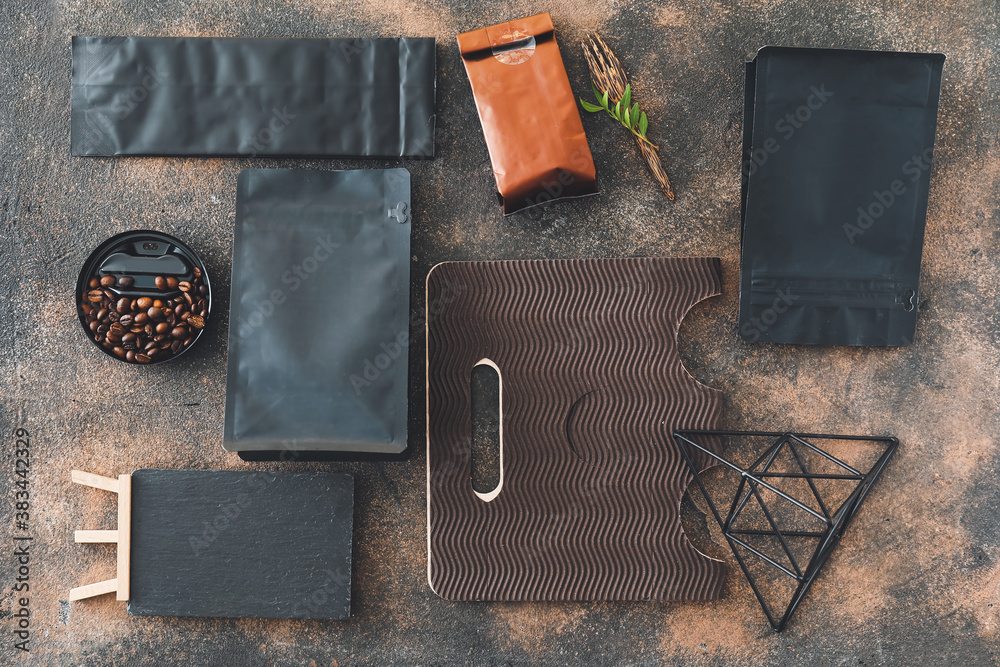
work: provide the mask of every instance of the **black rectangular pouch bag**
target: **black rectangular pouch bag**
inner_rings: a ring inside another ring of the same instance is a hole
[[[406,448],[409,315],[410,210],[410,177],[406,169],[334,171],[295,169],[247,169],[239,174],[233,256],[224,439],[224,448],[248,460],[310,460],[367,455],[400,455]]]
[[[433,38],[329,39],[283,39],[136,37],[74,37],[73,44],[71,143],[72,155],[363,157],[369,158],[434,157],[435,42]]]
[[[942,70],[945,57],[941,54],[765,47],[746,66],[742,194],[742,235],[739,332],[747,341],[846,346],[906,346],[914,341],[919,295],[918,285]]]

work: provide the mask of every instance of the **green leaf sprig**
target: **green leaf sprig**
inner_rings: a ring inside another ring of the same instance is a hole
[[[599,104],[594,104],[581,98],[580,103],[587,112],[598,112],[603,111],[616,120],[627,129],[636,137],[653,148],[659,149],[646,138],[648,120],[645,112],[641,111],[638,103],[631,104],[631,91],[630,84],[626,84],[623,97],[612,105],[609,98],[609,92],[600,90],[592,80],[592,89]]]

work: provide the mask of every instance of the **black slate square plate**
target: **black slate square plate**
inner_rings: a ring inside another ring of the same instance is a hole
[[[132,473],[131,595],[127,605],[129,615],[261,618],[346,619],[350,614],[353,501],[353,476],[341,473],[313,473],[146,469]]]

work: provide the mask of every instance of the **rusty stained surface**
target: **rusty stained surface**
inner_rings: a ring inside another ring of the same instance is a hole
[[[0,224],[0,421],[3,425],[4,480],[12,480],[13,427],[26,427],[32,436],[31,654],[14,652],[11,620],[13,482],[3,481],[0,516],[5,546],[0,554],[0,652],[4,664],[62,665],[512,663],[763,664],[994,664],[1000,652],[1000,551],[998,547],[1000,394],[997,296],[1000,103],[998,7],[993,2],[668,2],[443,2],[439,0],[172,2],[163,7],[129,0],[29,0],[0,8],[0,109]],[[724,295],[697,305],[680,330],[682,357],[697,379],[724,392],[726,427],[897,435],[903,445],[785,633],[771,634],[743,578],[732,568],[723,599],[714,603],[542,604],[449,603],[432,594],[426,581],[423,331],[411,331],[411,460],[387,463],[281,464],[274,468],[351,471],[357,481],[353,617],[346,623],[129,617],[110,596],[70,605],[70,587],[114,576],[112,547],[71,543],[74,528],[110,528],[115,519],[111,495],[69,484],[71,467],[110,475],[145,467],[255,469],[221,450],[230,261],[237,173],[245,167],[305,166],[323,169],[398,166],[399,162],[187,159],[76,159],[69,156],[70,37],[74,35],[433,36],[439,38],[437,158],[404,165],[413,172],[413,311],[423,310],[423,277],[440,260],[709,255],[723,258]],[[739,167],[744,57],[765,44],[934,51],[947,53],[929,208],[917,340],[907,349],[835,349],[746,344],[737,338]],[[584,123],[597,164],[602,196],[504,220],[495,199],[487,152],[454,39],[455,33],[544,10],[551,10],[574,91],[588,95],[580,39],[598,30],[626,65],[679,196],[670,206],[648,176],[628,137],[605,117],[586,115]],[[130,367],[101,354],[86,341],[75,318],[72,292],[78,269],[91,249],[114,232],[148,227],[177,235],[203,254],[219,297],[206,337],[185,357],[153,368]]]

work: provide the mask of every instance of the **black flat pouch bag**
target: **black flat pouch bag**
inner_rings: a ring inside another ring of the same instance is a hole
[[[332,39],[171,38],[163,37],[73,37],[71,149],[73,155],[360,157],[377,158],[434,157],[435,40],[431,38]]]
[[[233,256],[224,438],[224,448],[248,460],[309,460],[367,455],[399,455],[406,449],[409,315],[410,211],[410,178],[406,169],[338,171],[294,169],[247,169],[239,174]]]
[[[742,194],[742,234],[739,331],[744,340],[780,343],[862,346],[906,346],[914,341],[919,297],[919,276],[944,55],[940,54],[764,47],[746,66]]]

